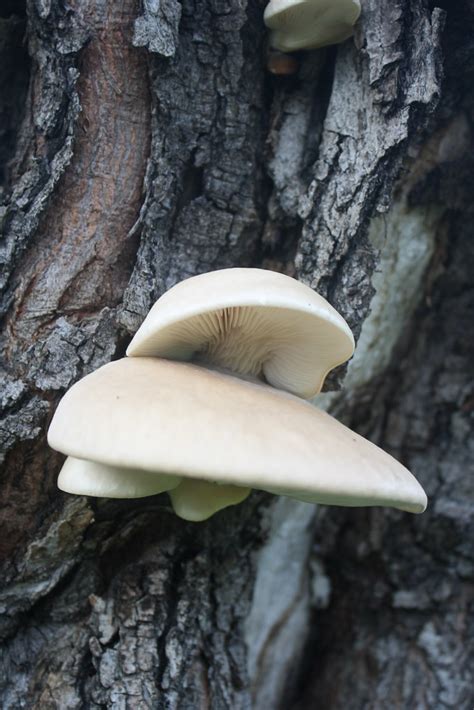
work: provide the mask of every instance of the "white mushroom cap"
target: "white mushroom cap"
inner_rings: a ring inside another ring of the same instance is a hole
[[[303,400],[265,385],[255,384],[194,365],[151,358],[125,358],[102,367],[73,386],[61,400],[50,427],[48,438],[51,447],[69,455],[114,466],[171,475],[273,491],[305,500],[340,505],[382,505],[420,513],[426,508],[426,494],[411,473],[382,450]]]
[[[172,360],[197,361],[238,374],[262,377],[273,386],[309,398],[318,393],[328,372],[352,356],[354,349],[354,339],[347,323],[327,301],[301,282],[279,273],[258,269],[235,268],[222,270],[196,276],[179,283],[163,295],[154,305],[126,351],[128,356],[161,357]]]
[[[202,480],[190,479],[183,479],[182,483],[176,488],[169,492],[173,507],[176,514],[183,519],[196,522],[206,520],[219,510],[242,502],[250,493],[250,489],[234,485],[211,483]]]
[[[360,14],[360,0],[271,0],[265,9],[264,22],[272,31],[270,37],[270,44],[275,48],[284,52],[289,52],[304,49],[312,49],[342,42],[353,34],[353,27]]]
[[[155,495],[172,489],[179,485],[182,480],[178,477],[154,473],[137,469],[112,467],[95,461],[91,461],[68,457],[65,462],[58,477],[58,488],[66,492],[81,495],[112,498],[137,498]]]

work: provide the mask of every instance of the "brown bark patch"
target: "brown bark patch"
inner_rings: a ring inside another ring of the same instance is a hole
[[[129,233],[137,219],[141,203],[143,182],[150,145],[150,104],[145,54],[131,45],[132,27],[136,12],[136,0],[124,0],[120,3],[91,2],[82,6],[78,2],[76,10],[90,29],[91,39],[80,55],[78,90],[82,109],[76,131],[73,161],[62,179],[35,240],[15,277],[18,283],[15,301],[9,321],[9,328],[14,342],[27,343],[50,321],[59,315],[81,315],[95,313],[105,306],[113,306],[120,301],[133,266],[136,243]],[[41,146],[36,143],[35,151],[43,152]]]

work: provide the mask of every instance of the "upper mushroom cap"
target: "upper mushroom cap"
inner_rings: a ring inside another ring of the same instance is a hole
[[[353,35],[353,27],[360,14],[360,0],[271,0],[264,11],[264,22],[272,31],[270,38],[271,45],[281,51],[288,52],[303,49],[313,49],[341,42]]]
[[[53,448],[74,457],[87,459],[108,465],[262,489],[320,503],[355,506],[382,505],[420,513],[426,508],[426,494],[410,472],[382,450],[303,400],[265,385],[256,384],[194,365],[151,358],[127,358],[106,365],[75,384],[61,400],[50,427],[47,439]]]
[[[155,356],[173,360],[198,361],[239,374],[263,376],[271,385],[308,398],[318,393],[328,372],[352,356],[354,349],[354,338],[347,323],[327,301],[301,282],[279,273],[259,269],[235,268],[212,272],[193,277],[179,283],[163,295],[154,305],[126,351],[128,356]]]

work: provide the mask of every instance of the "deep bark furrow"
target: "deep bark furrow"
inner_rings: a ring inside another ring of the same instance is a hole
[[[443,14],[438,10],[431,12],[418,3],[396,2],[374,2],[363,3],[363,20],[355,37],[355,46],[347,45],[337,55],[332,92],[324,123],[317,161],[312,170],[313,178],[306,195],[301,199],[300,212],[305,221],[297,259],[299,277],[330,298],[357,334],[367,314],[373,292],[370,278],[377,261],[366,239],[368,220],[375,212],[385,211],[389,205],[394,182],[409,148],[419,140],[437,104],[440,93],[440,35],[443,25]],[[410,118],[416,107],[416,123]],[[410,23],[403,22],[410,11]]]
[[[474,292],[471,284],[474,259],[470,225],[451,216],[449,243],[443,261],[446,272],[435,280],[431,304],[417,313],[416,330],[399,353],[399,366],[395,364],[375,395],[355,394],[367,407],[355,406],[351,420],[369,432],[380,428],[379,421],[386,421],[379,435],[381,443],[409,466],[423,483],[431,500],[427,513],[409,522],[401,514],[355,513],[322,516],[317,526],[318,557],[323,559],[334,590],[328,611],[315,613],[317,641],[311,652],[316,676],[310,679],[311,690],[297,708],[327,707],[356,709],[386,707],[387,697],[399,708],[460,708],[470,710],[474,697],[473,655],[474,521],[472,464],[474,355],[472,333],[466,333],[465,324],[474,321]]]

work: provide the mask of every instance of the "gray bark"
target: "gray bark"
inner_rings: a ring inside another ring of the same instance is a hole
[[[2,418],[0,637],[2,641],[0,695],[3,708],[329,708],[472,708],[474,662],[472,588],[474,576],[472,454],[473,406],[472,175],[472,41],[474,6],[466,0],[445,12],[420,0],[365,0],[354,38],[338,47],[302,54],[297,75],[277,78],[266,72],[263,3],[230,0],[187,2],[29,0],[24,18],[15,2],[0,22],[0,51],[16,69],[0,68],[0,116],[9,116],[0,135],[4,182],[0,255],[3,371]],[[54,483],[63,458],[46,447],[45,431],[60,396],[74,381],[123,352],[151,304],[167,288],[186,276],[226,266],[259,266],[297,275],[328,298],[344,314],[360,341],[349,370],[332,378],[320,404],[397,456],[421,479],[430,497],[429,511],[417,518],[391,511],[326,509],[260,494],[198,526],[172,515],[165,495],[139,501],[92,500],[59,494]],[[20,44],[25,20],[29,60]]]

